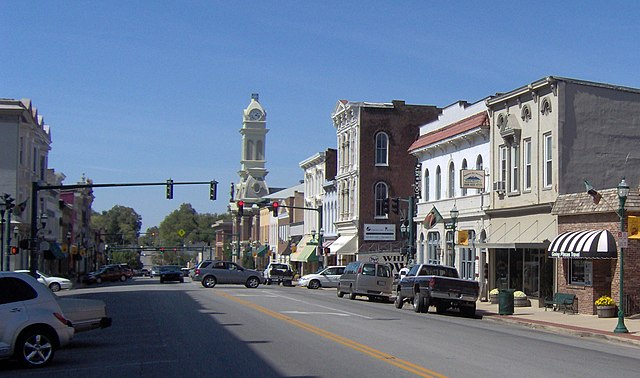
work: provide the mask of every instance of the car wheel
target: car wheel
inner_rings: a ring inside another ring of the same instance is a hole
[[[260,282],[258,278],[256,277],[250,277],[246,282],[245,286],[248,288],[256,288],[259,286]]]
[[[414,294],[413,301],[413,307],[415,312],[418,313],[426,312],[424,306],[424,301],[422,296],[420,292],[418,292]]]
[[[460,311],[463,316],[472,318],[475,317],[476,309],[476,305],[474,302],[472,305],[468,306],[460,307]]]
[[[182,277],[180,280],[180,283],[184,283],[184,279]]]
[[[119,278],[121,282],[123,282],[127,280],[127,279],[126,275],[121,275],[123,276],[119,276],[121,277]]]
[[[436,311],[438,314],[442,314],[445,313],[448,307],[447,306],[442,304],[438,304],[437,306],[436,304]]]
[[[61,285],[59,283],[55,282],[54,282],[50,284],[49,287],[53,292],[57,292],[61,289]]]
[[[317,280],[313,280],[307,285],[308,289],[319,289],[321,285],[319,281]]]
[[[163,284],[164,283],[164,279],[162,278],[160,278],[160,283]]]
[[[342,298],[344,295],[345,294],[341,291],[339,285],[337,288],[337,296],[338,298]]]
[[[96,279],[96,283],[98,284],[102,283],[102,279],[99,277],[97,278]]]
[[[36,329],[30,329],[20,335],[16,343],[15,356],[20,362],[22,364],[29,367],[41,367],[50,363],[53,358],[55,353],[54,338],[50,332],[42,329],[34,328]]]
[[[402,309],[404,302],[404,297],[400,294],[399,290],[396,296],[394,304],[396,309]]]
[[[350,288],[349,295],[349,299],[351,300],[355,300],[356,296],[357,295],[353,292],[353,288],[351,286]]]
[[[213,288],[216,284],[217,282],[215,277],[211,276],[206,276],[202,281],[202,286],[206,287],[207,288]]]

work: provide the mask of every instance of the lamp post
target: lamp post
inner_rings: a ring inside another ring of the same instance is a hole
[[[451,260],[451,265],[455,267],[455,238],[456,226],[459,213],[454,203],[453,207],[450,211],[450,215],[452,222],[452,247],[451,251],[452,255]]]
[[[318,245],[318,251],[320,251],[322,258],[322,267],[324,268],[328,266],[328,257],[325,253],[323,245],[324,229],[320,228],[319,232]],[[320,262],[320,258],[319,256],[319,260]]]
[[[624,306],[623,281],[624,271],[623,248],[620,247],[619,265],[620,275],[619,303],[618,320],[617,326],[614,330],[614,333],[627,333],[629,332],[624,323]],[[620,231],[623,236],[624,234],[624,209],[626,200],[630,189],[624,178],[623,178],[617,187],[617,191],[619,202],[619,208],[618,213],[620,220]]]

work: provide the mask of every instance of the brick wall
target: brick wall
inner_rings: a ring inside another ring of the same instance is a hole
[[[569,259],[561,259],[557,266],[557,274],[558,291],[575,294],[578,299],[578,313],[592,314],[596,313],[594,301],[603,295],[610,295],[618,304],[620,289],[619,259],[597,259],[591,260],[593,264],[593,286],[569,285],[567,278]],[[624,311],[628,314],[640,313],[640,240],[630,240],[628,242],[628,248],[624,250],[624,293],[629,301]],[[619,247],[618,233],[620,229],[619,217],[614,213],[606,214],[586,214],[567,216],[558,216],[558,233],[591,229],[607,229],[613,234]]]

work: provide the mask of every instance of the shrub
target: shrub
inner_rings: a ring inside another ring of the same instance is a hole
[[[615,305],[615,303],[611,297],[607,296],[602,296],[593,303],[597,306],[610,306]]]

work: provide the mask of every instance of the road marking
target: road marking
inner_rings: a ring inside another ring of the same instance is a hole
[[[334,312],[338,312],[346,314],[353,316],[360,317],[369,320],[370,320],[374,319],[368,316],[350,312],[326,306],[308,302],[300,299],[291,298],[286,296],[275,294],[273,294],[281,298],[286,299],[297,302],[303,303],[310,306],[314,306],[322,308],[333,311]]]
[[[285,315],[228,294],[221,291],[216,291],[215,293],[228,299],[250,308],[252,308],[262,313],[300,328],[332,341],[360,352],[364,354],[397,367],[408,372],[410,372],[422,377],[431,378],[435,377],[444,378],[445,376],[433,371],[405,360],[396,357],[352,340],[295,319]]]
[[[347,317],[351,315],[345,313],[325,312],[312,312],[292,311],[281,311],[281,313],[285,314],[289,314],[310,315],[330,315],[343,316]]]

